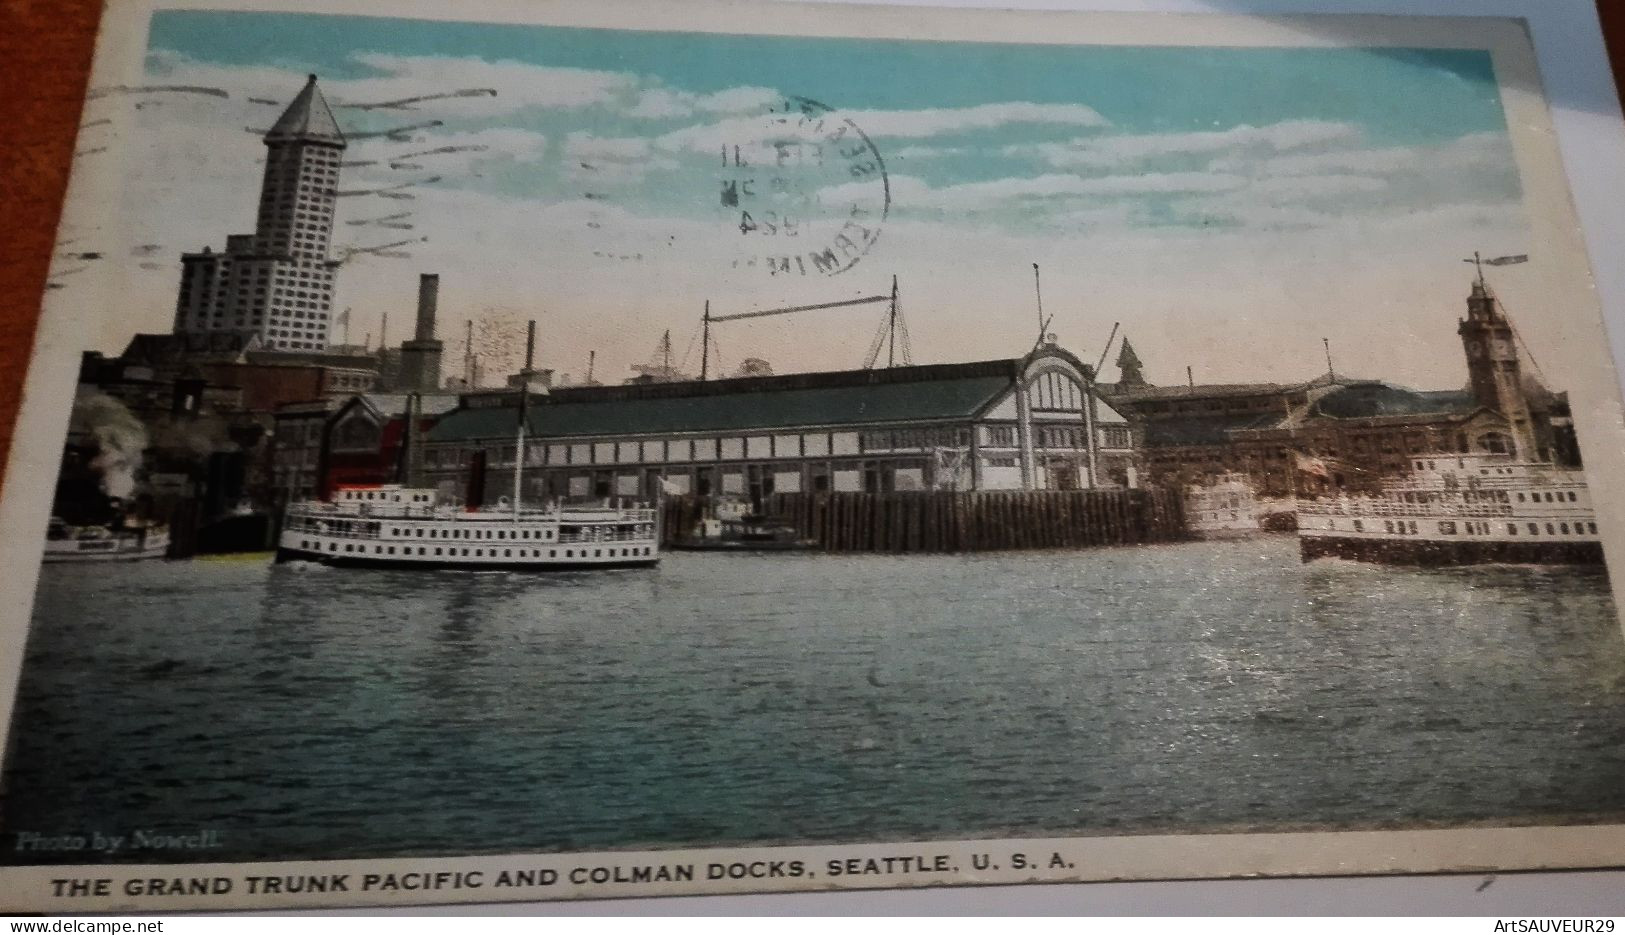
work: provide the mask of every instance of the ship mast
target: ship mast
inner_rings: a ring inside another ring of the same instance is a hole
[[[518,410],[518,421],[516,433],[516,446],[513,476],[513,513],[515,520],[519,519],[521,510],[522,468],[525,457],[526,424],[528,413],[528,385],[522,381],[520,387],[520,400]]]

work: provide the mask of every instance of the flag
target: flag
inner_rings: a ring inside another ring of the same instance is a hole
[[[1298,452],[1294,454],[1297,470],[1324,478],[1328,478],[1330,474],[1325,461],[1318,457],[1314,457]]]
[[[1488,259],[1482,261],[1484,265],[1497,266],[1510,265],[1527,262],[1529,258],[1527,254],[1521,255],[1512,255],[1499,257]]]

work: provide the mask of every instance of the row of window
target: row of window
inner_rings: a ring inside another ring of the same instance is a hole
[[[646,557],[652,555],[652,546],[581,549],[503,549],[423,547],[403,546],[392,546],[343,543],[343,553],[384,556],[457,557],[492,558],[536,558],[559,559],[561,550],[565,559]],[[321,542],[311,540],[300,540],[300,548],[311,551],[321,551]],[[328,542],[326,550],[331,553],[341,552],[340,543]]]
[[[817,458],[903,450],[962,449],[969,446],[969,437],[966,429],[902,429],[856,433],[814,433],[649,441],[535,444],[527,449],[528,466],[565,466],[631,464],[656,464],[776,458]],[[468,463],[480,449],[431,447],[425,456],[428,467],[460,467]],[[1047,427],[1046,443],[1039,447],[1082,450],[1084,437],[1082,428]],[[1105,448],[1127,448],[1131,443],[1127,427],[1103,427]],[[1014,447],[1014,427],[986,427],[991,437],[989,447]],[[515,455],[515,446],[507,445],[489,449],[490,467],[512,466]]]
[[[1468,535],[1493,535],[1492,523],[1480,521],[1439,521],[1436,526],[1440,535],[1456,535],[1460,533]],[[1596,522],[1545,522],[1544,529],[1545,535],[1581,535],[1598,533]],[[1384,532],[1390,534],[1418,534],[1418,524],[1414,521],[1398,520],[1384,520]],[[1538,536],[1542,531],[1542,525],[1534,522],[1526,523],[1527,535]],[[1513,536],[1520,535],[1519,525],[1515,523],[1505,523],[1506,535]],[[1366,531],[1364,520],[1353,520],[1353,527],[1356,532]],[[1336,528],[1334,519],[1329,528]]]
[[[366,490],[368,491],[349,491],[345,499],[361,501],[385,501],[402,502],[401,494],[397,492],[387,493],[380,491]],[[427,494],[419,493],[412,493],[407,500],[414,503],[427,503],[431,497]]]
[[[1529,494],[1530,499],[1534,502],[1577,502],[1577,494],[1573,491],[1549,491],[1541,492],[1537,491]],[[1515,496],[1518,502],[1525,502],[1525,493],[1519,492]]]
[[[886,431],[861,432],[859,439],[860,449],[865,452],[905,449],[923,449],[953,447],[966,447],[969,443],[968,430],[962,429],[917,428]]]
[[[796,434],[638,442],[609,442],[533,445],[527,449],[527,463],[534,466],[599,465],[649,463],[671,463],[744,460],[748,458],[854,456],[859,448],[857,433],[810,433]],[[429,467],[460,467],[468,463],[481,448],[464,449],[431,447],[425,455]],[[507,444],[492,452],[494,466],[512,465],[515,455],[515,447]]]
[[[503,540],[507,539],[522,540],[534,539],[548,541],[553,539],[554,533],[553,529],[537,530],[520,529],[510,532],[506,530],[476,529],[443,529],[431,527],[426,530],[422,528],[399,528],[391,527],[389,531],[391,536],[411,538],[421,538]]]

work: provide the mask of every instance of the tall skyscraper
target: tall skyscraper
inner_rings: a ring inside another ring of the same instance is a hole
[[[174,327],[175,333],[254,332],[267,349],[295,351],[323,350],[328,345],[336,262],[329,257],[341,156],[347,144],[313,75],[264,137],[267,155],[254,234],[228,236],[224,252],[185,253]]]

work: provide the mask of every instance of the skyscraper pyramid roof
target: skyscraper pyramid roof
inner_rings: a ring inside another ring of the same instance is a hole
[[[312,141],[346,146],[346,142],[324,97],[317,87],[317,76],[312,74],[305,85],[265,136],[265,142]]]

